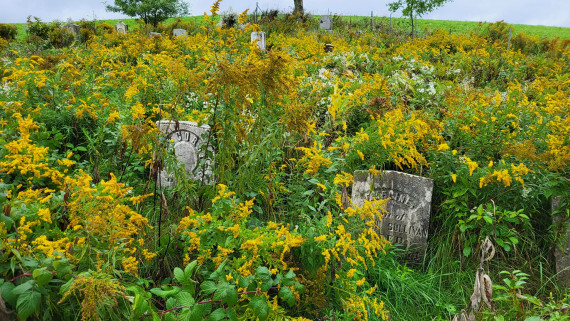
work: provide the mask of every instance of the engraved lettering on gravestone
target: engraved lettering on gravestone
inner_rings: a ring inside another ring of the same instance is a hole
[[[558,197],[553,197],[551,201],[551,209],[554,214],[553,217],[553,222],[555,229],[565,231],[561,236],[561,243],[556,245],[555,249],[556,269],[559,284],[565,287],[570,287],[570,222],[564,219],[564,213],[561,213],[562,199],[559,195]]]
[[[204,178],[207,183],[211,175],[211,167],[209,163],[206,163],[204,168],[198,168],[200,160],[205,158],[205,149],[204,151],[205,137],[209,131],[209,126],[205,125],[199,126],[196,123],[188,121],[181,121],[177,122],[171,121],[159,121],[156,126],[166,134],[167,140],[173,144],[174,152],[177,159],[184,167],[187,173],[188,179],[197,180]],[[174,175],[165,168],[160,173],[159,185],[162,187],[173,187],[176,183]]]
[[[331,16],[325,15],[320,18],[320,28],[326,30],[332,30],[332,20]]]
[[[114,26],[116,32],[119,33],[124,33],[128,32],[128,25],[127,25],[121,21],[118,21]]]
[[[173,36],[175,37],[182,36],[186,36],[187,34],[187,30],[183,29],[173,29]]]
[[[376,222],[379,227],[379,233],[394,244],[402,244],[407,250],[406,259],[411,262],[420,263],[424,259],[427,242],[433,184],[433,180],[396,171],[384,171],[374,177],[367,171],[355,171],[354,176],[355,185],[353,185],[352,196],[353,204],[362,207],[364,200],[381,199],[389,199],[385,208],[387,212],[383,214],[382,219],[376,218]]]
[[[265,32],[261,31],[259,32],[252,32],[251,35],[251,43],[256,43],[259,49],[264,50],[266,49],[266,41]]]

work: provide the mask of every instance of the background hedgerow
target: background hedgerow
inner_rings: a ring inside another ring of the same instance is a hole
[[[563,320],[568,291],[557,286],[552,249],[561,242],[561,227],[552,224],[550,197],[562,197],[558,214],[569,217],[570,111],[568,79],[570,49],[567,41],[515,34],[507,51],[508,24],[492,23],[467,35],[435,30],[413,40],[406,37],[405,25],[378,23],[373,29],[356,27],[360,22],[336,16],[334,32],[321,32],[313,18],[267,12],[255,17],[242,12],[234,27],[218,27],[219,0],[199,23],[180,19],[156,27],[163,36],[148,38],[149,27],[140,25],[127,34],[116,34],[111,24],[82,21],[78,41],[59,23],[28,22],[28,39],[4,45],[0,74],[0,288],[3,317],[26,319],[179,319],[382,320],[451,319],[469,305],[475,274],[481,266],[496,285],[495,310],[476,311],[478,319],[521,319],[549,315]],[[357,208],[350,199],[354,170],[377,172],[385,168],[433,178],[435,184],[426,261],[418,267],[405,265],[402,251],[375,233],[386,200],[372,200]],[[212,164],[213,175],[208,182],[187,179],[170,143],[155,125],[163,119],[209,125],[204,158],[197,166]],[[178,185],[169,189],[158,186],[157,177],[165,168],[175,175]],[[268,50],[263,52],[250,42],[251,31],[265,30]],[[480,264],[481,243],[488,238],[495,248],[495,257]],[[172,37],[175,28],[188,29],[188,37]]]

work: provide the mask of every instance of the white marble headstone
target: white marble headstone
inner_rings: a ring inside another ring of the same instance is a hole
[[[186,36],[187,34],[187,30],[183,29],[173,29],[173,36],[175,37],[182,36]]]
[[[128,25],[127,25],[121,21],[117,22],[114,27],[116,32],[119,33],[126,33],[128,30]]]
[[[173,145],[174,152],[177,159],[184,167],[187,173],[187,179],[196,180],[204,179],[207,184],[209,182],[212,174],[211,167],[209,163],[202,167],[202,165],[198,166],[201,160],[205,158],[205,146],[208,134],[210,129],[208,125],[198,126],[198,123],[187,121],[158,121],[157,126],[166,136],[167,140]],[[173,174],[167,168],[160,171],[159,185],[162,187],[174,187],[176,184],[176,180]]]
[[[326,30],[332,30],[332,17],[328,15],[327,15],[320,17],[320,28]]]
[[[259,49],[264,50],[266,49],[266,41],[265,32],[261,31],[262,32],[252,32],[251,35],[251,42],[254,43],[254,41],[257,45]]]
[[[354,171],[354,183],[352,191],[352,200],[355,205],[362,206],[364,200],[381,199],[390,199],[386,204],[386,211],[381,220],[376,219],[380,234],[394,244],[401,244],[407,249],[406,260],[415,263],[421,263],[424,259],[427,243],[433,185],[432,179],[395,171],[382,171],[380,175],[374,176],[367,171]]]

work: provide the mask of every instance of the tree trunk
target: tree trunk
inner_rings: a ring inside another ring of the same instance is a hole
[[[303,0],[294,0],[294,13],[300,13],[302,16],[304,13],[303,4]]]
[[[415,27],[414,23],[413,10],[410,14],[411,26],[411,38],[414,39],[415,35]]]

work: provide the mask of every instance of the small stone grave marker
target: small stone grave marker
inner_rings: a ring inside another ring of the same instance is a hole
[[[155,32],[149,32],[149,38],[151,38],[156,36],[161,37],[162,35],[161,33]]]
[[[205,158],[205,141],[210,129],[207,125],[198,126],[197,123],[189,121],[158,121],[156,125],[166,136],[167,140],[173,143],[175,154],[179,162],[183,164],[188,174],[188,178],[194,180],[199,180],[204,178],[207,184],[212,174],[210,164],[207,163],[204,168],[197,168],[199,161]],[[164,169],[160,172],[159,187],[174,187],[176,184],[175,176]],[[204,174],[201,173],[204,169]]]
[[[332,20],[331,16],[327,15],[320,17],[320,28],[326,30],[332,30]]]
[[[385,207],[386,211],[381,220],[376,219],[380,234],[394,244],[402,244],[407,250],[405,259],[411,263],[421,263],[424,259],[427,243],[433,185],[433,180],[431,179],[395,171],[383,171],[380,175],[374,176],[367,171],[354,171],[354,185],[352,191],[352,200],[355,205],[362,206],[365,200],[390,198]]]
[[[560,236],[562,240],[561,244],[555,248],[556,269],[557,275],[560,285],[566,287],[570,287],[570,222],[562,220],[565,219],[561,213],[558,213],[553,216],[553,222],[555,227],[560,228],[565,232]],[[554,212],[560,208],[562,201],[561,197],[552,197],[551,204],[552,212]]]
[[[65,28],[72,32],[74,35],[74,36],[76,39],[79,38],[80,34],[80,29],[81,29],[79,25],[75,24],[74,24],[69,23],[65,25]]]
[[[174,37],[183,36],[187,36],[187,30],[183,29],[173,29],[173,35]]]
[[[257,45],[259,49],[264,50],[266,49],[266,41],[265,32],[261,31],[259,32],[252,32],[251,35],[251,42],[254,43],[254,41]]]
[[[118,21],[114,26],[116,32],[119,33],[127,33],[128,31],[128,25],[127,25],[121,21]]]

